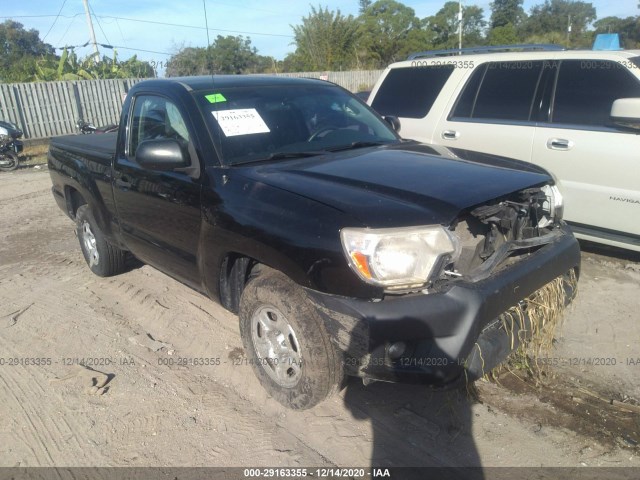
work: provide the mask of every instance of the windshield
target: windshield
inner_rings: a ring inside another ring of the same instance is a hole
[[[398,138],[393,130],[360,101],[341,89],[332,85],[289,85],[281,86],[227,88],[194,93],[214,133],[224,164],[237,164],[271,159],[310,155],[335,150],[396,142]]]

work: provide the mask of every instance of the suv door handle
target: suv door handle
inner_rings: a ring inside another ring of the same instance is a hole
[[[444,130],[441,135],[443,139],[451,140],[455,140],[460,137],[460,132],[451,130]]]
[[[573,147],[574,143],[570,140],[557,138],[552,138],[547,141],[547,148],[554,150],[569,150]]]

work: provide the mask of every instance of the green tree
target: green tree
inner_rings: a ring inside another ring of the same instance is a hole
[[[59,58],[55,58],[51,56],[44,58],[37,63],[37,68],[36,79],[40,81],[56,81],[71,80],[94,79],[99,78],[96,71],[91,70],[96,68],[95,58],[97,54],[90,55],[83,59],[79,59],[76,53],[72,50],[70,51],[65,48]]]
[[[406,59],[409,54],[429,50],[434,48],[434,41],[435,37],[432,31],[431,31],[426,28],[426,21],[421,21],[422,26],[419,28],[412,28],[407,35],[406,39],[403,43],[396,56],[401,60]]]
[[[640,48],[640,16],[621,18],[612,16],[603,18],[595,22],[594,25],[595,33],[619,33],[624,48],[629,49],[635,49]]]
[[[219,34],[209,49],[209,54],[212,59],[215,72],[225,74],[253,73],[256,67],[258,55],[256,48],[251,46],[251,40],[242,36],[220,36]]]
[[[366,9],[372,4],[372,0],[359,0],[359,13],[362,14],[363,14]]]
[[[458,46],[459,40],[459,22],[458,18],[459,8],[458,2],[454,1],[448,1],[444,5],[435,15],[427,18],[428,28],[433,32],[435,36],[434,40],[435,48],[454,48]],[[463,23],[462,34],[463,46],[476,46],[482,44],[484,40],[483,32],[486,25],[483,14],[483,9],[475,5],[471,5],[466,7],[463,6]]]
[[[153,68],[149,62],[138,60],[136,55],[135,55],[126,60],[119,62],[117,72],[118,78],[151,78],[157,76]],[[115,59],[116,52],[114,52],[114,57]]]
[[[166,77],[185,76],[192,76],[208,74],[213,72],[213,65],[207,52],[207,48],[201,47],[187,47],[185,48],[180,48],[178,52],[171,56],[167,62],[165,73]]]
[[[596,19],[596,10],[591,3],[581,1],[559,0],[547,0],[542,4],[537,5],[532,8],[529,16],[524,24],[524,32],[528,42],[540,38],[564,36],[563,42],[565,44],[569,22],[571,24],[570,41],[569,47],[584,47],[590,45],[591,35],[587,30],[589,25]]]
[[[426,32],[419,33],[424,24],[417,18],[413,9],[393,0],[378,0],[367,8],[359,17],[361,38],[359,44],[360,59],[369,66],[378,67],[383,67],[404,57],[404,53],[412,48],[408,45],[428,40]],[[413,50],[423,50],[419,46]]]
[[[218,35],[212,44],[208,47],[192,47],[182,48],[169,59],[166,72],[167,77],[180,76],[186,76],[210,74],[230,74],[253,73],[261,72],[268,62],[257,53],[257,49],[251,46],[251,40],[242,36],[224,36]]]
[[[31,81],[35,78],[37,60],[43,56],[54,57],[54,48],[41,41],[37,29],[25,30],[22,24],[11,20],[0,23],[0,82],[24,82]]]
[[[522,23],[526,17],[526,15],[523,8],[522,9],[523,0],[494,0],[491,4],[491,8],[492,12],[491,16],[490,25],[492,29],[499,27],[503,27],[510,24],[516,27]]]
[[[148,62],[137,60],[136,55],[121,63],[117,58],[117,50],[112,58],[105,56],[98,60],[95,53],[81,59],[73,50],[65,48],[59,58],[51,56],[43,57],[36,65],[36,79],[40,81],[51,81],[97,79],[132,78],[147,78],[155,76],[155,72]]]
[[[484,12],[482,8],[475,5],[470,5],[466,7],[463,5],[463,41],[465,46],[476,46],[484,44],[484,33],[487,23],[484,19]]]
[[[23,82],[114,78],[151,77],[156,76],[150,63],[138,60],[135,56],[125,61],[118,61],[116,50],[112,58],[105,56],[99,60],[96,53],[80,59],[74,51],[65,48],[59,57],[55,55],[54,48],[40,40],[38,31],[32,29],[27,31],[22,24],[8,20],[0,25],[0,81],[7,82]]]
[[[286,72],[303,72],[307,69],[307,65],[301,55],[295,52],[287,54],[281,63],[281,71]]]
[[[338,9],[335,13],[326,8],[312,6],[308,16],[302,18],[302,24],[293,26],[295,51],[289,59],[289,64],[303,71],[344,70],[352,68],[357,64],[356,55],[356,45],[358,38],[358,23],[352,15],[344,16]]]
[[[510,45],[517,44],[520,40],[517,30],[512,23],[508,23],[504,25],[492,28],[487,35],[486,42],[489,45]]]

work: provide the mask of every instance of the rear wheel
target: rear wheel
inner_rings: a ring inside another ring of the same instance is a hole
[[[239,314],[241,335],[249,362],[262,385],[273,398],[286,407],[294,409],[309,409],[335,393],[343,378],[342,360],[331,342],[323,322],[314,306],[310,303],[303,289],[279,272],[270,270],[250,280],[242,293]]]
[[[14,170],[18,167],[19,163],[19,159],[17,154],[11,151],[6,151],[0,155],[0,171],[10,171]]]
[[[84,257],[88,265],[92,272],[99,276],[104,277],[112,276],[124,272],[125,268],[126,252],[108,243],[101,231],[98,227],[92,214],[88,206],[83,204],[76,212],[77,234]]]

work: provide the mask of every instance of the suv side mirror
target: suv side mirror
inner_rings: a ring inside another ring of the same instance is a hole
[[[135,153],[135,161],[145,169],[163,171],[171,171],[180,168],[184,168],[189,166],[188,157],[185,153],[182,146],[177,140],[171,139],[154,139],[141,142],[138,146]]]
[[[397,133],[399,133],[401,128],[401,124],[399,118],[396,116],[392,116],[388,115],[390,116],[385,116],[384,119]]]
[[[638,131],[640,134],[640,98],[622,98],[614,101],[612,106],[610,115],[613,123],[617,126],[627,129],[632,129]]]

